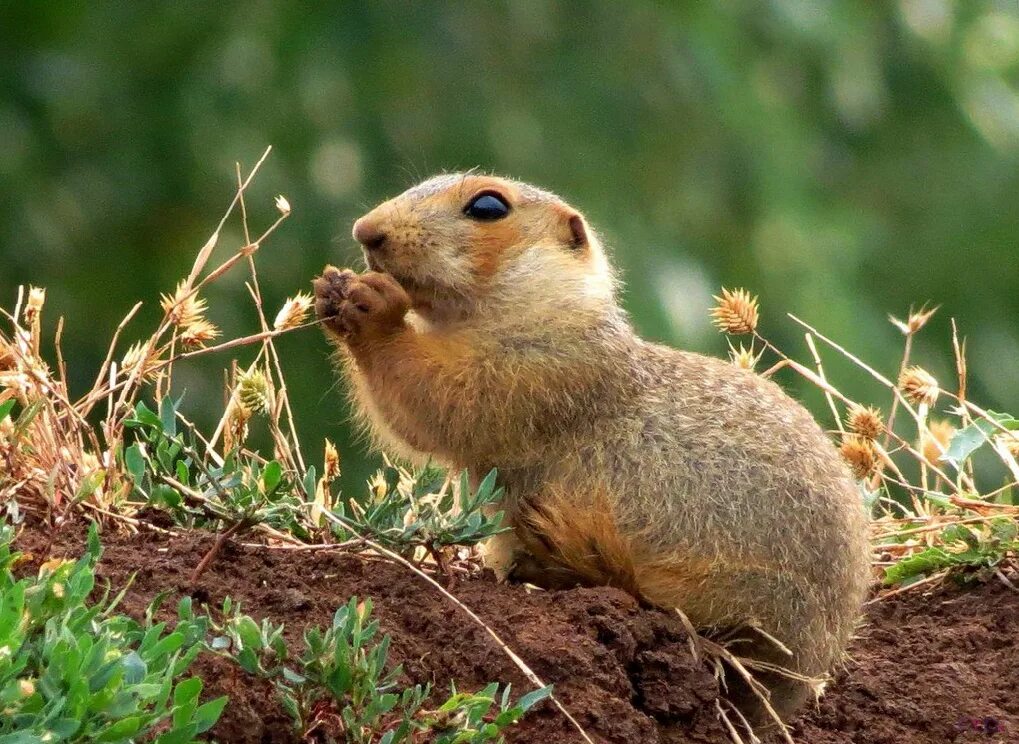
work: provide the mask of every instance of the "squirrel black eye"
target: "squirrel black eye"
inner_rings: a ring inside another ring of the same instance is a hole
[[[479,221],[492,221],[500,219],[506,216],[510,210],[508,203],[498,194],[490,193],[482,193],[469,202],[463,211],[466,216]]]

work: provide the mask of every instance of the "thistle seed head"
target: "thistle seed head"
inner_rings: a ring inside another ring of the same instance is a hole
[[[740,335],[753,333],[756,329],[758,322],[758,299],[744,289],[730,290],[723,288],[721,297],[715,296],[717,306],[712,310],[711,315],[719,330],[730,335]]]
[[[928,425],[927,435],[922,441],[922,453],[925,460],[932,465],[939,466],[940,458],[948,448],[957,429],[949,420],[943,420],[931,421]]]
[[[207,308],[207,301],[199,298],[193,290],[188,290],[185,281],[179,282],[173,295],[162,294],[160,305],[173,324],[180,327],[186,327],[204,319],[203,315]]]
[[[230,451],[243,444],[248,435],[248,422],[252,415],[251,410],[235,395],[229,404],[227,412],[227,423],[224,429],[224,446],[226,451]]]
[[[940,391],[937,381],[930,373],[918,366],[913,366],[904,370],[898,379],[898,386],[909,402],[918,405],[924,404],[931,408],[939,398]]]
[[[872,474],[876,468],[878,461],[873,441],[858,434],[849,434],[844,435],[840,451],[843,457],[850,466],[856,479],[863,479]]]
[[[324,444],[324,460],[323,477],[328,483],[333,480],[340,474],[340,458],[337,450],[334,444],[327,438]]]
[[[185,349],[190,350],[194,350],[202,348],[209,342],[220,336],[220,330],[213,324],[209,321],[203,318],[195,318],[186,325],[179,337],[181,342]]]
[[[847,423],[850,430],[868,440],[875,440],[884,430],[884,423],[880,410],[874,407],[855,406],[848,412]]]
[[[265,373],[260,369],[254,369],[249,372],[243,372],[238,375],[237,392],[237,398],[241,405],[251,413],[269,414],[273,408],[273,393],[271,384]]]
[[[741,342],[738,349],[729,342],[729,354],[730,360],[736,367],[750,371],[754,370],[764,351],[755,354],[753,348],[745,348]]]
[[[121,370],[125,375],[130,376],[134,373],[135,368],[141,365],[141,369],[138,373],[139,379],[146,381],[154,380],[156,375],[155,364],[158,360],[152,359],[152,352],[151,341],[137,342],[128,348],[121,362]]]
[[[304,322],[310,310],[313,300],[310,294],[300,292],[292,298],[288,298],[274,320],[273,325],[274,329],[281,330],[297,327]]]
[[[916,333],[924,327],[937,311],[940,306],[936,306],[929,309],[924,305],[917,312],[911,309],[906,321],[904,322],[889,314],[889,320],[894,325],[905,335],[911,335]]]

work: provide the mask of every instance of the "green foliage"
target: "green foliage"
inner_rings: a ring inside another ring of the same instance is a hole
[[[962,524],[951,524],[942,531],[939,537],[940,545],[931,547],[901,560],[886,569],[884,580],[885,585],[910,584],[946,569],[957,569],[959,577],[968,578],[980,576],[987,570],[995,568],[1004,560],[1019,553],[1019,525],[1012,519],[1003,516],[977,528]]]
[[[259,255],[262,290],[270,312],[326,264],[355,261],[349,225],[369,207],[433,172],[473,167],[514,175],[562,192],[603,231],[626,278],[625,304],[642,333],[701,351],[725,352],[700,315],[716,284],[752,285],[767,305],[806,314],[846,347],[895,370],[900,344],[884,313],[930,298],[960,310],[960,332],[971,337],[971,398],[1016,411],[1019,297],[1012,265],[1018,233],[1016,4],[1000,0],[791,2],[659,3],[602,0],[583,4],[583,21],[568,1],[487,4],[482,14],[473,3],[327,3],[299,15],[283,0],[256,3],[5,3],[1,65],[0,150],[0,295],[7,304],[21,282],[45,283],[65,316],[65,358],[99,360],[105,340],[135,300],[152,301],[192,265],[235,181],[234,162],[250,165],[267,144],[277,147],[247,203],[257,225],[275,216],[271,197],[282,189],[299,215]],[[304,430],[306,452],[328,435],[344,454],[343,488],[356,488],[378,465],[363,456],[343,410],[320,334],[311,330],[288,337],[283,362],[301,367],[287,383],[298,421],[322,422]],[[243,282],[237,276],[208,293],[214,317],[228,338],[254,331]],[[220,413],[219,361],[188,360],[194,416],[205,431]],[[940,379],[952,374],[951,350],[932,349],[931,372]],[[803,335],[788,325],[772,340],[785,350],[799,347]],[[71,389],[83,389],[95,374],[70,366]],[[867,381],[854,381],[843,391],[856,400],[868,396]],[[822,396],[805,395],[819,417],[827,410]],[[227,225],[223,246],[244,239]],[[840,363],[825,361],[835,378]]]
[[[212,728],[227,701],[224,696],[199,705],[202,681],[195,677],[180,679],[201,649],[208,620],[193,616],[188,600],[181,603],[178,625],[169,633],[164,623],[152,623],[152,607],[143,624],[114,612],[118,599],[88,603],[95,582],[94,567],[101,551],[94,527],[90,534],[86,553],[78,560],[45,563],[37,577],[16,580],[12,570],[20,556],[11,551],[12,530],[0,525],[0,744],[40,744],[44,742],[128,742],[147,738],[159,744],[183,744]]]
[[[252,454],[236,450],[227,453],[221,464],[202,452],[204,448],[190,431],[178,431],[177,412],[181,402],[168,396],[160,402],[158,414],[141,402],[136,405],[133,416],[125,424],[135,432],[134,441],[123,451],[123,466],[132,479],[136,497],[171,514],[177,523],[189,527],[213,527],[219,522],[250,525],[262,523],[304,537],[308,535],[306,509],[300,495],[300,483],[286,474],[277,460],[264,461]]]
[[[957,469],[961,468],[971,455],[994,435],[1000,431],[999,426],[1010,431],[1019,430],[1019,420],[1008,414],[998,413],[989,410],[988,415],[994,419],[998,426],[986,419],[978,419],[954,434],[942,459],[948,461]]]
[[[467,471],[460,473],[458,488],[448,481],[444,470],[428,466],[413,473],[387,466],[376,478],[366,504],[351,502],[337,504],[335,514],[362,535],[369,537],[398,552],[409,554],[420,546],[434,552],[444,547],[474,545],[501,531],[502,512],[486,513],[486,508],[498,503],[504,492],[495,486],[496,470],[490,471],[475,490],[471,489]],[[355,533],[338,525],[336,532],[338,539],[345,540],[354,537]]]
[[[223,611],[224,621],[210,647],[235,660],[246,672],[269,679],[277,689],[281,702],[303,735],[317,729],[332,741],[343,741],[353,744],[395,744],[412,741],[415,732],[429,732],[437,744],[475,744],[501,740],[502,730],[521,718],[530,707],[551,694],[551,687],[532,691],[511,705],[508,685],[499,698],[497,684],[491,684],[476,694],[454,692],[439,708],[431,712],[423,707],[431,692],[430,685],[399,688],[402,666],[386,669],[390,636],[379,637],[378,621],[370,619],[372,608],[370,599],[360,604],[355,596],[336,611],[331,626],[324,631],[312,627],[304,633],[304,652],[292,661],[282,635],[284,627],[265,620],[260,624],[225,600]]]

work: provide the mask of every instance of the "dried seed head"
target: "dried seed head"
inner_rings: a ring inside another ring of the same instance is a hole
[[[719,304],[711,312],[711,316],[720,331],[734,335],[740,335],[744,333],[753,333],[757,328],[757,298],[751,296],[747,289],[729,289],[722,287],[721,296],[713,299]]]
[[[898,380],[898,386],[908,400],[915,405],[923,404],[930,407],[935,404],[940,394],[940,390],[936,379],[918,365],[904,369]]]
[[[0,338],[0,372],[8,370],[14,369],[16,363],[15,360],[13,349],[7,342]]]
[[[241,404],[251,413],[269,414],[273,408],[272,400],[273,394],[271,383],[265,373],[260,369],[254,369],[249,372],[243,372],[238,375],[237,392],[237,397]]]
[[[848,412],[847,423],[850,430],[869,440],[875,440],[884,430],[884,423],[880,410],[874,407],[855,406]]]
[[[275,205],[279,212],[284,216],[288,216],[291,211],[291,206],[287,199],[282,195],[278,195],[275,199]]]
[[[369,480],[369,490],[375,502],[381,502],[388,492],[388,485],[382,470],[375,473]]]
[[[749,371],[753,371],[763,354],[763,350],[759,353],[755,354],[752,346],[748,349],[741,344],[738,349],[733,346],[730,341],[729,346],[729,354],[730,360],[735,366]]]
[[[1019,459],[1019,431],[1011,431],[1007,433],[1002,432],[996,435],[995,439],[998,444],[1014,458]]]
[[[922,447],[922,453],[924,458],[928,463],[940,467],[939,462],[941,457],[947,450],[956,430],[950,421],[943,419],[929,422],[927,436],[923,438]]]
[[[324,445],[324,462],[323,477],[328,483],[333,480],[340,474],[340,458],[337,450],[335,446],[330,440],[326,439]]]
[[[715,323],[722,332],[732,335],[750,334],[756,330],[758,319],[758,299],[743,289],[730,290],[723,288],[721,297],[715,296],[717,306],[712,310],[711,315]]]
[[[290,299],[289,297],[275,318],[273,325],[274,329],[279,330],[294,328],[304,322],[310,310],[313,300],[310,294],[301,292]]]
[[[248,435],[248,422],[253,414],[236,395],[231,400],[227,412],[227,423],[224,429],[224,446],[226,451],[230,451],[243,444]]]
[[[901,321],[893,316],[889,315],[890,322],[894,325],[905,335],[912,335],[922,329],[938,310],[940,306],[936,306],[929,309],[924,305],[917,312],[911,309],[906,322]]]
[[[181,342],[185,349],[192,350],[198,349],[204,347],[206,343],[218,337],[221,332],[214,324],[203,318],[196,318],[189,322],[179,336]]]
[[[143,381],[152,381],[156,375],[155,364],[158,360],[152,358],[152,346],[151,341],[137,342],[128,349],[121,362],[121,369],[125,375],[130,376],[135,373],[135,368],[142,364],[141,370],[138,374]]]
[[[850,466],[856,478],[861,479],[868,477],[875,469],[877,465],[877,457],[873,441],[857,434],[845,434],[840,449],[842,456]]]
[[[45,301],[46,290],[44,288],[30,287],[27,302],[24,311],[24,317],[26,324],[31,324],[39,318]]]
[[[160,303],[162,308],[174,325],[185,327],[204,320],[203,315],[207,308],[207,301],[199,298],[193,290],[188,290],[185,281],[179,282],[173,295],[162,294]]]

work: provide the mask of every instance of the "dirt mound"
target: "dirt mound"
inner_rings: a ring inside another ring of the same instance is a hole
[[[973,741],[994,742],[1019,741],[1019,670],[1015,666],[1019,621],[1019,594],[995,582],[962,592],[943,590],[930,597],[911,592],[873,605],[869,621],[853,650],[854,662],[814,711],[796,723],[797,740],[809,744],[918,744]],[[306,625],[327,625],[336,607],[353,595],[372,598],[383,629],[392,636],[391,662],[403,662],[407,683],[431,683],[442,692],[454,681],[460,689],[477,689],[492,681],[512,682],[518,694],[531,688],[520,672],[481,629],[432,588],[398,565],[322,551],[287,551],[228,546],[197,585],[189,586],[188,575],[212,542],[201,533],[172,537],[148,533],[130,537],[106,534],[99,575],[117,588],[136,575],[122,609],[138,617],[157,592],[172,591],[163,613],[169,618],[176,599],[186,594],[215,607],[228,595],[241,602],[247,613],[287,624],[288,639],[296,643]],[[607,588],[537,593],[480,579],[457,582],[453,592],[479,614],[546,681],[555,684],[556,695],[595,739],[615,743],[703,744],[728,741],[714,715],[718,686],[712,675],[693,661],[681,623],[669,614],[639,607],[627,594]],[[268,684],[252,679],[226,660],[201,658],[194,669],[205,678],[207,695],[229,694],[231,700],[213,734],[221,742],[299,742]],[[580,740],[555,707],[543,702],[510,733],[509,741],[551,744]],[[82,534],[61,530],[51,545],[49,534],[29,528],[19,537],[18,548],[42,559],[81,552]]]

